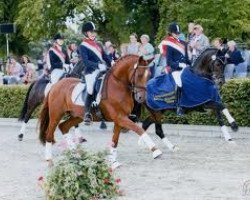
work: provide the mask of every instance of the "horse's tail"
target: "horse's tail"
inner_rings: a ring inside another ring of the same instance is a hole
[[[41,111],[39,119],[40,124],[39,131],[39,136],[40,142],[44,145],[46,141],[46,136],[47,130],[49,123],[50,118],[49,117],[49,113],[48,96],[49,96],[48,94],[44,101]]]
[[[29,87],[27,92],[26,95],[23,105],[20,115],[19,114],[19,119],[17,120],[22,121],[25,119],[26,112],[27,114],[28,105],[28,101],[30,93],[33,87],[36,82],[33,82]]]

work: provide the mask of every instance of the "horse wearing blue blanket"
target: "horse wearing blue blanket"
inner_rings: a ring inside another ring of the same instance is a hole
[[[221,130],[226,141],[232,141],[232,138],[225,125],[222,117],[222,113],[225,115],[233,131],[237,131],[238,127],[234,119],[230,114],[228,110],[223,103],[219,93],[219,88],[224,82],[224,77],[223,73],[225,64],[219,57],[218,49],[210,48],[204,51],[196,60],[192,67],[186,67],[181,71],[182,93],[179,102],[184,111],[197,109],[197,107],[209,108],[215,110],[216,116],[220,126],[221,126]],[[160,137],[167,147],[171,150],[175,150],[175,145],[172,144],[163,133],[161,121],[162,115],[165,110],[175,110],[177,106],[176,94],[177,82],[171,74],[165,74],[150,80],[147,85],[147,108],[151,114],[151,115],[144,120],[142,126],[146,131],[152,123],[155,123],[156,134]]]

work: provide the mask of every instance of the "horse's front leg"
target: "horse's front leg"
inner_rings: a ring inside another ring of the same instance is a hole
[[[232,130],[235,132],[239,131],[238,130],[238,126],[236,122],[235,121],[235,120],[231,115],[228,110],[228,109],[223,106],[222,113],[224,114],[228,121]]]
[[[115,123],[114,126],[113,132],[112,143],[109,150],[108,161],[110,162],[112,170],[113,169],[114,169],[120,166],[121,165],[117,160],[117,148],[120,134],[121,128],[118,124]]]
[[[159,157],[162,153],[156,146],[152,139],[150,137],[144,129],[140,127],[129,119],[128,117],[124,115],[125,116],[120,116],[116,121],[116,122],[118,125],[127,129],[129,129],[135,132],[141,137],[138,139],[145,143],[148,148],[153,152],[153,158],[155,158]]]

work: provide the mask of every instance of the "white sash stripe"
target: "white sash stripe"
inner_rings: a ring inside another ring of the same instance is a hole
[[[184,55],[185,55],[185,50],[176,44],[170,41],[166,41],[166,45],[170,46],[176,49]]]
[[[53,48],[50,48],[49,51],[53,51],[59,58],[63,64],[64,66],[65,62],[65,58],[60,54]],[[51,64],[50,60],[49,53],[48,53],[46,61],[48,66],[48,69],[51,69]]]
[[[100,60],[104,63],[105,63],[100,52],[95,48],[86,42],[82,42],[83,47],[84,46],[96,54]]]

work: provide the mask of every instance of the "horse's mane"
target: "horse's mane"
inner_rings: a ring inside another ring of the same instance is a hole
[[[194,62],[192,66],[192,68],[198,68],[196,67],[202,65],[202,61],[204,61],[202,59],[204,58],[204,54],[209,51],[212,51],[213,50],[217,52],[218,50],[218,49],[211,47],[209,47],[207,48],[201,52],[201,53],[198,57]]]
[[[119,63],[123,61],[129,57],[135,57],[139,58],[139,56],[134,54],[127,54],[127,55],[120,57],[116,62],[113,67],[117,67],[115,66],[119,65]]]

